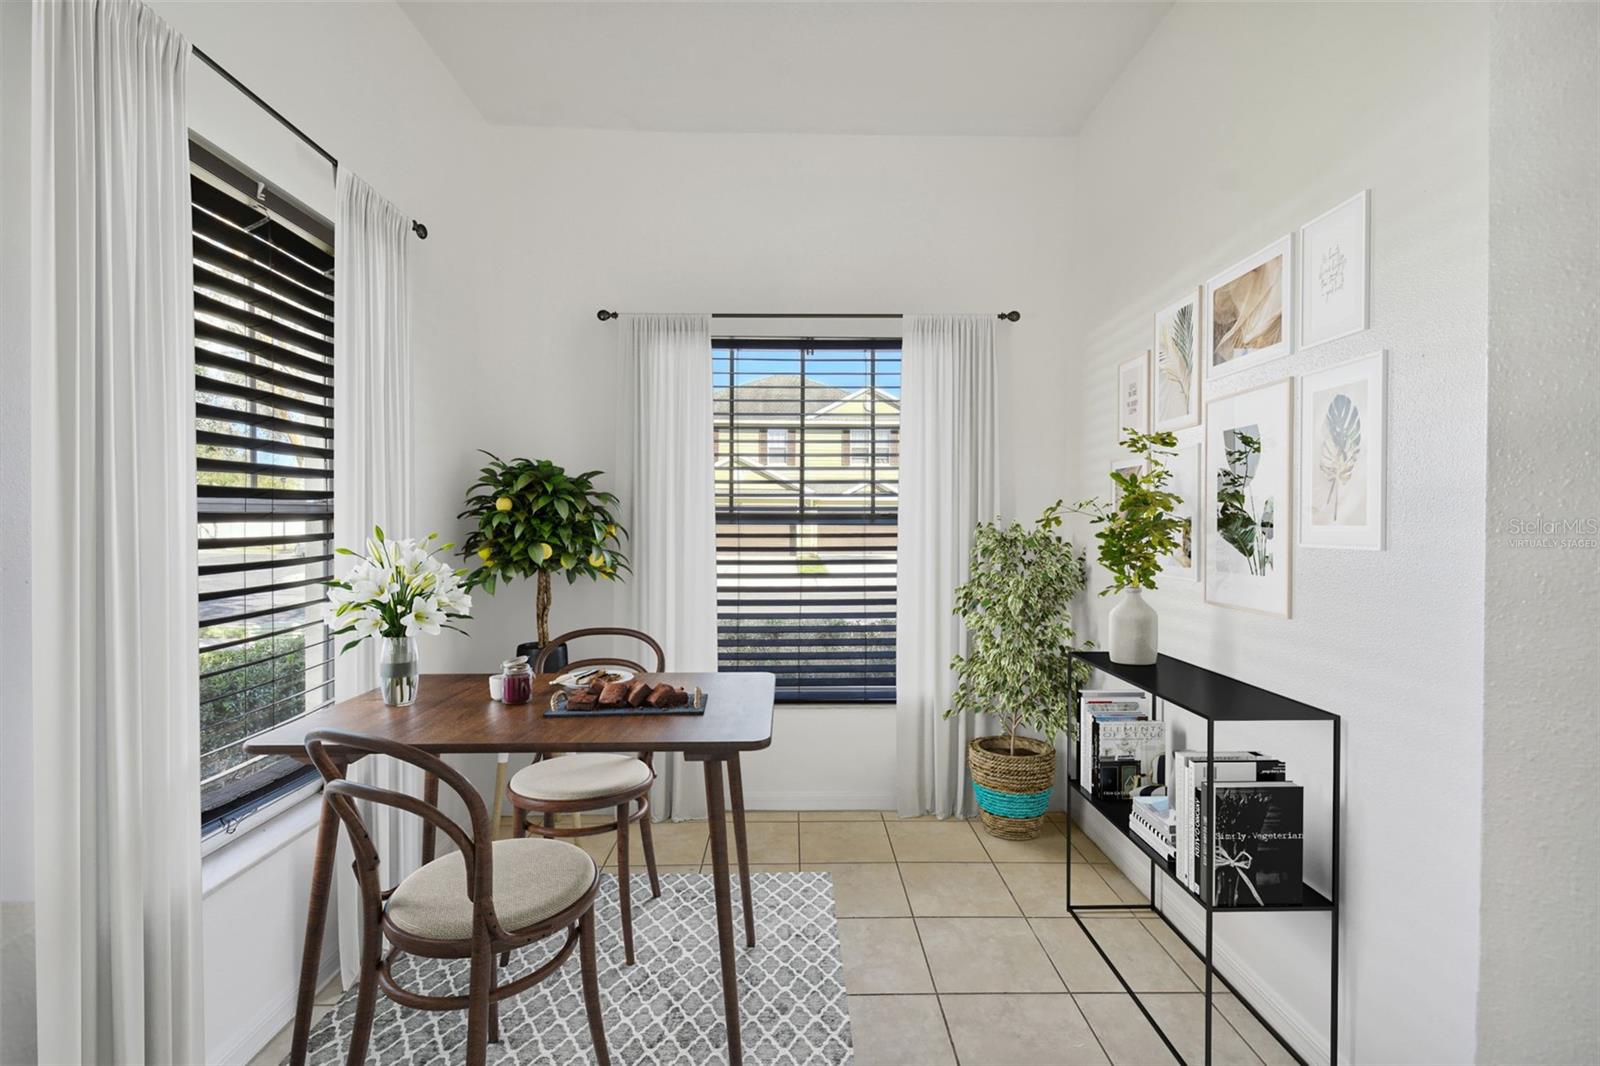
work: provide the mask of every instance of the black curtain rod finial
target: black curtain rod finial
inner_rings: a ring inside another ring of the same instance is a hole
[[[1013,322],[1020,321],[1021,316],[1019,311],[1015,310],[998,314],[998,319]]]
[[[620,317],[619,313],[604,309],[600,309],[596,315],[597,319],[602,322],[609,321]]]
[[[426,240],[428,236],[428,230],[425,224],[418,221],[413,220],[411,226],[412,230],[420,240]]]

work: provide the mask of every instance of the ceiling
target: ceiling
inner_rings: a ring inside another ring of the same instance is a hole
[[[1074,134],[1167,10],[1171,2],[766,2],[485,2],[481,0],[402,0],[402,8],[490,123],[508,125],[689,132],[1052,136]]]

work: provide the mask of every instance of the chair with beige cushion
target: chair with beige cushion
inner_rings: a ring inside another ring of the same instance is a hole
[[[533,836],[556,839],[616,832],[619,901],[626,964],[634,964],[629,865],[629,826],[637,822],[653,897],[661,896],[649,816],[649,793],[655,780],[650,754],[576,753],[540,759],[512,776],[505,795],[512,806],[516,838]],[[554,637],[534,663],[534,674],[544,673],[547,654],[575,639],[592,636],[621,636],[641,641],[655,652],[655,674],[666,670],[663,647],[648,635],[633,629],[604,627],[577,630]],[[615,820],[597,824],[556,825],[556,815],[615,808]],[[606,657],[580,660],[566,664],[569,671],[588,666],[623,666],[641,674],[649,672],[644,665],[625,659]],[[531,817],[541,815],[537,825]]]
[[[494,841],[486,806],[474,787],[440,759],[396,741],[336,730],[315,730],[306,735],[306,753],[325,779],[324,802],[332,805],[350,837],[361,896],[362,954],[356,1006],[347,1061],[353,1066],[365,1060],[380,986],[393,1001],[419,1010],[467,1011],[466,1061],[469,1066],[484,1066],[488,1043],[499,1041],[498,1004],[556,973],[577,946],[580,956],[581,984],[596,1060],[610,1066],[598,993],[594,909],[600,875],[592,858],[580,848],[561,841],[535,838]],[[381,890],[380,858],[356,807],[357,801],[388,805],[413,813],[446,834],[460,849],[422,866],[389,891]],[[470,815],[470,833],[423,798],[345,779],[340,766],[368,754],[390,755],[434,775],[457,793]],[[469,991],[465,996],[430,995],[400,987],[392,975],[395,961],[406,953],[427,958],[471,959]],[[505,966],[512,951],[565,930],[566,940],[546,962],[502,985],[494,956]],[[393,946],[386,956],[382,951],[385,938]]]

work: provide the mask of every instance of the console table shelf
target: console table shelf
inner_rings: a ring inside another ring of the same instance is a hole
[[[1303,883],[1300,903],[1260,907],[1213,905],[1210,901],[1212,839],[1208,828],[1206,839],[1198,842],[1198,854],[1207,858],[1198,881],[1206,891],[1197,892],[1176,877],[1175,864],[1147,845],[1130,827],[1132,800],[1098,798],[1074,779],[1066,785],[1069,874],[1066,889],[1067,909],[1176,1059],[1185,1060],[1100,945],[1077,911],[1126,909],[1128,904],[1073,904],[1070,872],[1073,803],[1092,808],[1150,863],[1148,907],[1183,937],[1164,912],[1165,890],[1157,904],[1157,871],[1164,875],[1162,885],[1198,904],[1204,913],[1205,1013],[1205,1064],[1212,1063],[1213,979],[1215,972],[1213,919],[1216,914],[1283,913],[1305,912],[1327,914],[1330,928],[1330,1010],[1329,1059],[1338,1062],[1338,1016],[1339,966],[1338,899],[1340,798],[1342,794],[1340,716],[1170,656],[1160,655],[1154,665],[1134,666],[1112,663],[1107,652],[1075,651],[1072,656],[1152,697],[1152,711],[1159,720],[1168,704],[1203,720],[1207,763],[1215,756],[1217,724],[1264,722],[1298,723],[1328,729],[1330,786],[1329,895]],[[1236,989],[1236,998],[1277,1037],[1276,1031]],[[1204,801],[1208,808],[1214,803],[1212,782],[1207,778]],[[1316,772],[1317,768],[1298,767],[1292,773]]]
[[[1197,893],[1177,879],[1174,861],[1163,857],[1132,832],[1129,826],[1132,804],[1130,800],[1095,797],[1074,780],[1070,786],[1076,794],[1076,798],[1094,808],[1156,866],[1158,870],[1165,873],[1174,888],[1186,894],[1202,907],[1211,908],[1210,904]],[[1278,911],[1307,911],[1330,910],[1333,906],[1332,901],[1309,885],[1305,883],[1301,903],[1260,906],[1237,906],[1219,905],[1214,908],[1218,913]]]

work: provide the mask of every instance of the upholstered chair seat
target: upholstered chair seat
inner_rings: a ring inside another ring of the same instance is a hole
[[[550,801],[574,801],[604,797],[633,790],[648,783],[652,776],[651,768],[635,756],[603,753],[576,753],[533,763],[514,775],[509,784],[510,791],[517,796]]]
[[[588,853],[578,846],[557,840],[525,838],[493,842],[493,900],[496,917],[502,927],[512,933],[541,923],[575,904],[595,883],[595,865]],[[463,940],[473,936],[474,905],[467,895],[467,878],[460,852],[452,852],[423,866],[401,881],[389,898],[385,914],[390,924],[411,936],[437,940]]]

